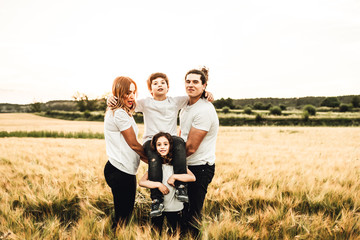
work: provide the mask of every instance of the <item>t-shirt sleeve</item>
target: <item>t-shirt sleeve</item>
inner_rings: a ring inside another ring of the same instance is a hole
[[[176,104],[179,110],[180,109],[181,109],[187,105],[189,100],[189,98],[186,94],[186,96],[180,96],[174,97]]]
[[[125,111],[121,110],[120,111],[116,111],[115,114],[114,121],[116,125],[120,131],[120,132],[128,129],[132,126],[131,123],[131,119],[130,117]]]
[[[193,121],[192,126],[193,127],[200,130],[209,131],[211,127],[211,123],[210,118],[211,120],[211,116],[205,107],[199,111],[197,113],[194,117]]]
[[[136,105],[135,112],[142,112],[144,111],[145,103],[146,99],[143,98],[141,99],[136,100]]]

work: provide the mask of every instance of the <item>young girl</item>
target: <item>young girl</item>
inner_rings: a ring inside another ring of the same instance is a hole
[[[159,209],[163,210],[162,215],[152,217],[151,222],[155,228],[161,233],[162,228],[165,215],[169,226],[172,232],[173,232],[180,227],[181,211],[184,207],[183,202],[179,201],[175,196],[175,181],[192,182],[196,180],[194,174],[187,168],[187,173],[183,174],[174,174],[172,163],[172,156],[173,140],[172,136],[168,133],[160,132],[153,137],[151,141],[151,146],[153,150],[157,152],[162,161],[162,168],[163,182],[150,181],[148,177],[148,172],[144,174],[144,175],[139,182],[139,185],[151,189],[157,189],[164,195],[164,199],[163,203],[160,203]]]

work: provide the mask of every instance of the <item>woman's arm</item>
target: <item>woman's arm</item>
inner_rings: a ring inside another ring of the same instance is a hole
[[[148,180],[148,173],[147,171],[141,179],[140,178],[139,184],[140,186],[152,189],[158,188],[161,192],[165,195],[169,193],[169,189],[163,184],[162,183]]]
[[[196,178],[194,174],[188,169],[187,170],[187,174],[174,174],[167,180],[168,184],[175,187],[176,186],[174,184],[176,180],[183,182],[192,182],[196,181]]]
[[[132,127],[129,128],[123,131],[121,131],[121,133],[124,137],[125,140],[131,149],[133,149],[140,157],[140,159],[146,163],[148,163],[148,160],[145,154],[144,150],[142,146],[137,140],[135,133]]]

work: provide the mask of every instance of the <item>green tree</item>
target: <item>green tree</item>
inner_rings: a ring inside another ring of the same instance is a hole
[[[310,115],[315,116],[316,114],[316,109],[313,105],[309,104],[307,105],[305,105],[303,109],[303,111],[309,112],[307,113]]]
[[[230,108],[227,106],[226,106],[222,108],[222,112],[226,114],[230,112]]]
[[[273,107],[271,107],[270,110],[270,114],[275,115],[281,115],[282,113],[281,109],[279,108],[281,107],[275,106]]]
[[[329,97],[325,98],[321,103],[321,106],[332,107],[332,108],[339,107],[340,103],[339,99],[336,97]]]
[[[31,104],[30,105],[30,112],[41,112],[42,108],[43,108],[44,104],[40,102],[35,102]]]
[[[358,96],[354,96],[351,101],[351,102],[354,108],[355,107],[356,108],[360,106],[360,97]]]

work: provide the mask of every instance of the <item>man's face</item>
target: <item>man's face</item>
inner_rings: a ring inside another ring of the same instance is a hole
[[[198,74],[191,73],[186,76],[185,82],[185,86],[187,95],[191,98],[195,98],[200,97],[204,90],[205,90],[206,84],[203,85],[201,80],[201,76],[202,75]]]

